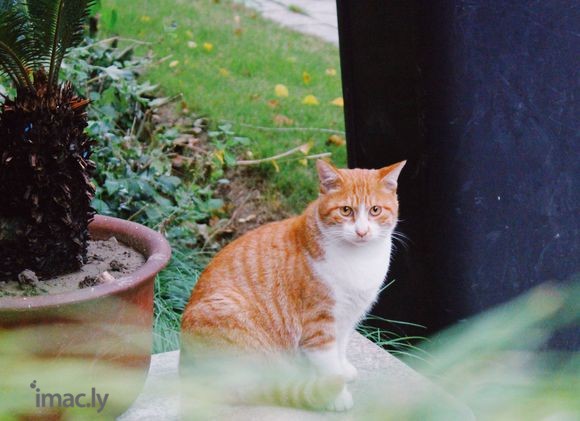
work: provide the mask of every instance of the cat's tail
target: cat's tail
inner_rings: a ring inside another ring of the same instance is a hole
[[[183,380],[194,385],[204,385],[204,389],[213,390],[216,401],[229,404],[272,405],[313,409],[328,409],[343,410],[352,405],[334,405],[338,397],[345,394],[346,386],[346,378],[340,375],[324,376],[315,373],[312,367],[303,360],[271,353],[254,354],[238,353],[231,353],[211,347],[203,346],[201,341],[187,343],[182,346],[180,358],[180,374]],[[208,395],[207,399],[212,400]]]
[[[241,399],[247,403],[265,405],[272,405],[319,410],[332,408],[336,399],[343,391],[346,385],[345,378],[339,375],[323,377],[312,375],[304,378],[295,378],[280,379],[273,381],[264,383],[257,388],[247,394]]]

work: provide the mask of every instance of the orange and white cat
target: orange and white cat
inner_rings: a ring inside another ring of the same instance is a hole
[[[277,353],[298,352],[306,357],[322,377],[342,379],[338,392],[324,407],[334,410],[347,410],[354,404],[346,383],[355,379],[358,370],[347,360],[346,352],[348,341],[357,324],[365,315],[375,301],[388,271],[392,244],[392,236],[398,219],[397,180],[405,161],[378,170],[338,169],[319,159],[317,166],[320,182],[320,195],[300,216],[265,225],[240,237],[219,252],[201,275],[183,315],[182,335],[207,340],[217,347],[232,347],[248,352],[269,355]]]

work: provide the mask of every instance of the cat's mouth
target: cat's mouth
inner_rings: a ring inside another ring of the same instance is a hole
[[[368,244],[372,239],[372,238],[368,236],[362,237],[357,236],[350,242],[356,245],[361,245]]]

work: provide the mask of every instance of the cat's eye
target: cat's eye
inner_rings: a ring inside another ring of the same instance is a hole
[[[352,208],[348,206],[343,206],[341,207],[340,208],[340,213],[341,215],[346,217],[351,215],[353,212]]]
[[[377,206],[372,206],[370,209],[369,213],[373,216],[378,216],[381,212],[382,211],[381,207]]]

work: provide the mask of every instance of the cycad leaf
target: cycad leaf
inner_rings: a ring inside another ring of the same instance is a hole
[[[83,38],[84,24],[89,15],[90,10],[96,0],[26,0],[27,7],[34,30],[34,37],[36,41],[36,47],[37,55],[49,69],[49,85],[56,83],[58,78],[58,73],[63,59],[68,49],[78,44]]]
[[[56,79],[58,79],[58,74],[63,59],[68,50],[72,47],[77,45],[83,40],[84,30],[84,25],[88,18],[91,10],[95,2],[94,0],[62,0],[66,2],[63,11],[59,33],[60,35],[59,49],[55,68],[53,73],[56,74]]]
[[[56,25],[56,18],[60,2],[53,0],[25,0],[25,3],[31,23],[32,31],[31,37],[34,41],[35,50],[38,63],[43,65],[48,68],[50,60]]]
[[[18,89],[27,86],[32,89],[31,81],[28,72],[31,65],[33,66],[34,48],[27,36],[30,30],[30,26],[26,15],[22,9],[12,3],[0,0],[0,73],[9,77],[15,84]]]

